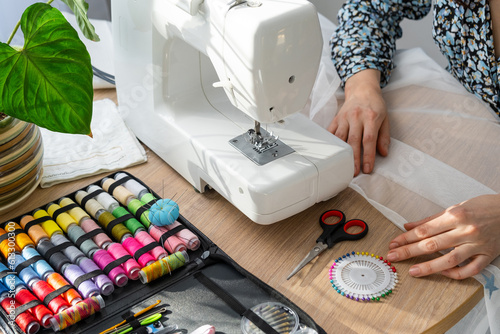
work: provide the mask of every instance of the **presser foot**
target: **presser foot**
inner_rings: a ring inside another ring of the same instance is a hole
[[[230,140],[229,143],[244,155],[255,163],[260,166],[264,165],[279,158],[294,152],[296,151],[284,143],[271,133],[259,128],[257,131],[253,129],[248,130],[247,132]]]

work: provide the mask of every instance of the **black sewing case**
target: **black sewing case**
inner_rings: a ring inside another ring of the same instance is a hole
[[[242,315],[252,320],[246,324],[253,328],[253,333],[280,333],[280,329],[275,330],[251,309],[258,305],[278,303],[295,312],[299,319],[300,325],[296,333],[326,333],[323,329],[315,323],[312,318],[283,295],[241,267],[181,214],[177,220],[199,237],[201,246],[193,251],[188,251],[189,262],[183,266],[166,275],[146,284],[142,284],[139,280],[130,280],[124,287],[116,287],[111,295],[103,297],[106,306],[93,315],[65,329],[60,333],[99,333],[122,321],[125,317],[135,313],[161,300],[160,305],[164,305],[168,310],[160,320],[163,326],[177,326],[180,333],[189,333],[204,325],[213,325],[218,334],[226,333],[231,334],[242,333]],[[23,333],[17,325],[11,326],[6,312],[0,307],[0,327],[8,334]],[[142,184],[156,197],[161,198],[144,183],[127,172],[126,175]],[[42,329],[38,333],[51,333],[52,329]],[[75,192],[65,196],[74,200]],[[22,216],[12,220],[18,223]],[[140,329],[129,333],[142,333]],[[100,185],[100,180],[93,184]],[[58,202],[55,197],[51,202]],[[114,173],[107,177],[114,177]]]

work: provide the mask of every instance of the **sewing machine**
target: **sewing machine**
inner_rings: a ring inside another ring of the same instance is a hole
[[[315,81],[323,44],[317,12],[313,4],[303,0],[239,0],[232,2],[224,0],[112,0],[112,9],[116,83],[120,114],[136,136],[201,192],[211,186],[252,220],[261,224],[270,224],[284,219],[333,196],[348,186],[353,177],[353,159],[350,147],[300,113],[306,104]],[[176,194],[168,194],[168,184],[164,196],[171,197]]]

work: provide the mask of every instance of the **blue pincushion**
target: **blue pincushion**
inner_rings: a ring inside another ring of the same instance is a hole
[[[176,221],[179,216],[179,208],[178,204],[174,201],[170,199],[158,199],[151,207],[149,213],[149,219],[153,225],[161,226],[170,225]]]

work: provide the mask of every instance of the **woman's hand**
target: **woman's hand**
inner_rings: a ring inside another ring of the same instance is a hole
[[[436,215],[417,222],[405,224],[407,231],[394,239],[389,246],[390,250],[387,256],[388,261],[395,262],[425,254],[430,254],[442,250],[453,248],[450,252],[435,259],[412,266],[409,271],[410,275],[417,277],[424,276],[439,272],[445,276],[456,279],[463,279],[477,274],[498,256],[500,255],[500,194],[498,195],[482,195],[452,207]],[[464,265],[458,268],[457,266],[467,260],[470,260]]]
[[[389,122],[385,102],[382,96],[380,86],[380,72],[377,70],[367,69],[355,74],[346,81],[345,90],[346,99],[343,105],[327,129],[339,138],[347,142],[353,149],[355,168],[355,176],[359,174],[362,159],[363,168],[362,169],[364,173],[370,173],[373,169],[375,159],[376,151],[385,157],[388,153],[388,149],[390,140],[389,127]]]

